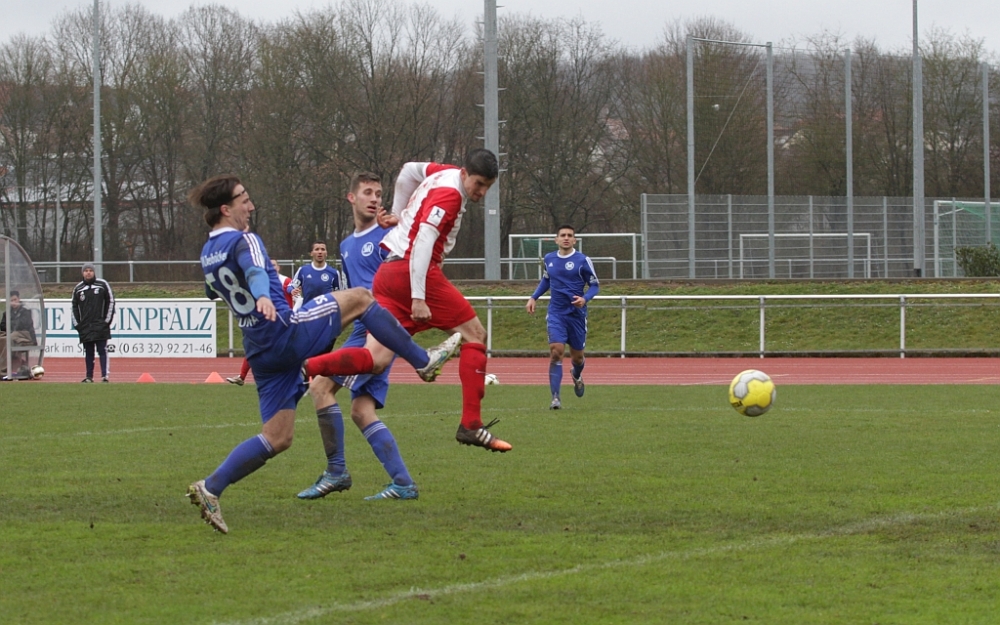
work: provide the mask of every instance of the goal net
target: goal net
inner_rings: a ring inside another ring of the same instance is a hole
[[[0,333],[0,354],[0,367],[4,372],[3,379],[30,379],[30,367],[42,364],[45,346],[45,306],[39,279],[32,263],[24,249],[13,239],[0,234],[0,315],[4,315],[6,332]]]

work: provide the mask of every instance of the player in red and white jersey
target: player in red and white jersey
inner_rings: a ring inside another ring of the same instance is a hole
[[[394,193],[393,216],[398,223],[383,239],[381,245],[391,253],[377,271],[372,286],[373,294],[382,307],[389,311],[411,335],[434,327],[461,336],[459,370],[463,399],[462,415],[456,438],[462,444],[478,446],[494,451],[505,452],[512,448],[510,444],[495,437],[489,430],[495,421],[484,426],[481,417],[481,404],[484,394],[486,367],[486,331],[472,307],[461,293],[443,274],[441,264],[446,254],[453,248],[467,201],[479,202],[497,178],[499,169],[496,157],[490,150],[476,149],[467,155],[462,168],[434,163],[406,163],[398,177]],[[340,364],[336,353],[308,359],[306,370],[309,375],[332,375]],[[369,335],[365,348],[370,352],[376,372],[391,362],[392,353]]]
[[[505,452],[512,448],[510,444],[495,437],[488,429],[493,423],[484,426],[481,417],[486,371],[486,331],[471,305],[442,272],[441,265],[445,256],[453,249],[467,201],[479,202],[497,178],[499,170],[496,156],[487,149],[475,149],[467,155],[462,168],[434,163],[406,163],[397,179],[394,196],[393,212],[399,221],[395,228],[386,235],[381,243],[391,254],[377,271],[372,288],[376,299],[412,334],[431,328],[462,334],[463,342],[458,363],[463,399],[462,415],[456,438],[462,444],[478,446],[494,451]],[[387,350],[369,337],[369,346],[376,361],[381,359],[377,352]]]

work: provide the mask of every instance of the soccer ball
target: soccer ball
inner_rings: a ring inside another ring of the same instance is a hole
[[[36,365],[30,368],[30,374],[32,379],[39,379],[44,376],[45,372],[44,368],[40,365]]]
[[[485,377],[485,385],[499,385],[499,380],[497,376],[491,373],[487,373]]]
[[[740,414],[750,417],[761,416],[771,408],[776,398],[776,389],[775,385],[768,375],[760,371],[751,369],[739,373],[733,380],[729,388],[729,400],[731,404]]]

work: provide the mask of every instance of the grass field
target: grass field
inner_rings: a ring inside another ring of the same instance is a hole
[[[313,503],[294,498],[322,469],[322,452],[308,400],[300,404],[297,443],[262,470],[228,489],[221,502],[230,535],[214,534],[183,495],[187,484],[210,473],[236,443],[260,431],[253,389],[211,385],[11,385],[0,386],[0,623],[474,624],[745,623],[869,623],[890,624],[995,623],[1000,609],[1000,547],[997,482],[1000,423],[995,386],[783,386],[775,410],[755,420],[738,416],[727,404],[724,387],[589,387],[583,400],[568,396],[563,411],[549,412],[546,387],[488,387],[485,418],[501,418],[494,430],[516,446],[506,456],[460,446],[453,440],[461,394],[458,386],[396,387],[384,415],[421,490],[417,502],[366,502],[387,480],[360,434],[349,425],[346,451],[355,488]]]

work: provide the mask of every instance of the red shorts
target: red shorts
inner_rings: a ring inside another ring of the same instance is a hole
[[[426,294],[425,300],[431,312],[431,321],[418,323],[411,318],[412,296],[411,298],[409,263],[406,259],[383,263],[379,268],[373,282],[372,291],[379,304],[390,312],[411,335],[432,328],[449,331],[469,321],[477,316],[475,311],[458,289],[445,277],[439,266],[432,264],[427,273],[425,288]]]

